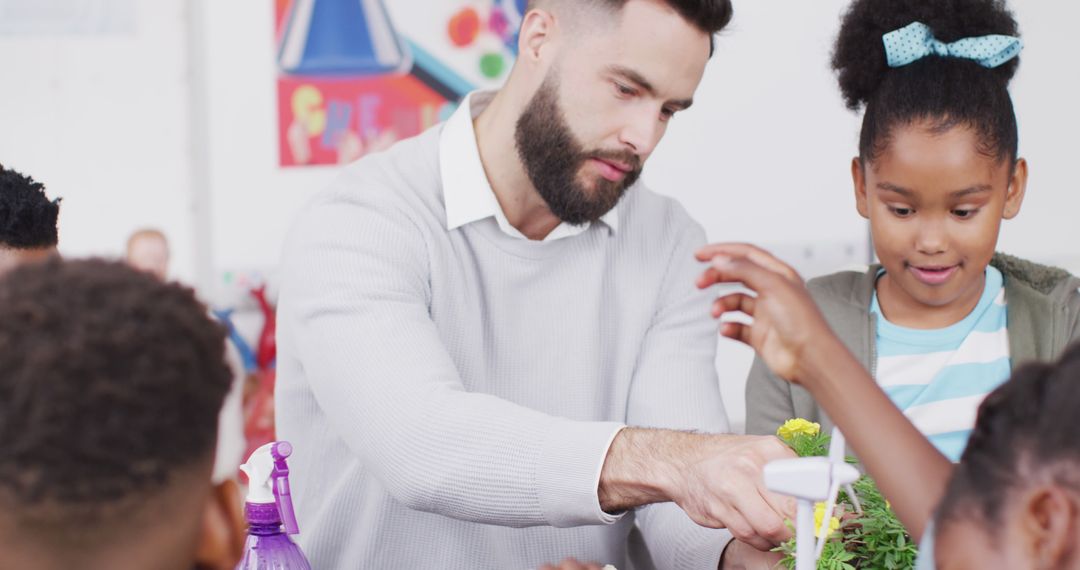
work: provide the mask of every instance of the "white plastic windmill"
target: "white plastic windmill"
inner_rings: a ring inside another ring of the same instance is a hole
[[[861,513],[861,507],[851,485],[861,476],[856,468],[845,461],[845,443],[843,434],[834,427],[828,457],[809,457],[769,462],[764,469],[765,486],[772,491],[797,498],[796,545],[796,570],[816,570],[816,566],[830,531],[829,527],[840,489],[845,488],[857,511]],[[815,546],[814,517],[814,504],[822,501],[827,502],[824,516]]]

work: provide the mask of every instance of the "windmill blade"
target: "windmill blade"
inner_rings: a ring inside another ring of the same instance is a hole
[[[860,477],[858,471],[846,463],[846,443],[843,433],[835,426],[832,431],[828,459],[830,470],[830,481],[828,498],[818,534],[815,552],[815,557],[820,557],[829,535],[830,525],[838,498],[839,491],[843,487],[851,498],[854,506],[861,514],[861,507],[851,484]]]
[[[845,484],[844,488],[848,496],[851,501],[856,513],[860,515],[863,514],[861,504],[853,488],[853,484]]]
[[[830,463],[844,463],[846,454],[846,444],[844,435],[838,428],[834,427],[832,431],[828,457]]]
[[[815,559],[820,558],[825,543],[829,537],[830,525],[836,505],[839,492],[842,485],[839,480],[834,478],[829,489],[829,493],[818,534],[815,552]]]

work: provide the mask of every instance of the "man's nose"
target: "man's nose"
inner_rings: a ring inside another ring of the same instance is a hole
[[[663,133],[663,126],[656,113],[651,111],[647,112],[643,110],[634,115],[620,131],[620,142],[626,147],[633,152],[642,160],[650,155],[655,148]]]

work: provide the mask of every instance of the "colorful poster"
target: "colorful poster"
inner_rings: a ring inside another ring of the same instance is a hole
[[[516,49],[516,33],[526,0],[284,0],[276,0],[279,140],[280,164],[285,167],[350,163],[366,154],[384,149],[397,141],[415,135],[448,117],[462,96],[474,89],[500,85],[510,69]]]

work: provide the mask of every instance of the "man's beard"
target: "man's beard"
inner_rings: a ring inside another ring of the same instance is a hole
[[[586,150],[573,134],[559,105],[557,83],[550,73],[516,122],[515,139],[517,152],[533,185],[544,200],[554,215],[564,222],[575,225],[596,221],[614,207],[625,192],[640,177],[642,166],[641,159],[631,151]],[[597,175],[591,192],[579,179],[579,174],[589,158],[603,159],[631,167],[621,181],[612,181]]]

